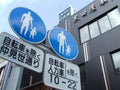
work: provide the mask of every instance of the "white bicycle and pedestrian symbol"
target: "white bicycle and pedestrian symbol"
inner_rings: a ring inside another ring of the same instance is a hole
[[[22,38],[22,39],[31,43],[40,43],[44,40],[45,40],[47,32],[46,33],[46,28],[44,22],[42,20],[37,14],[30,10],[26,8],[18,7],[20,8],[16,8],[11,12],[10,16],[10,20],[9,18],[11,26],[16,34]]]
[[[33,37],[37,34],[36,27],[33,27],[33,19],[31,15],[31,12],[27,12],[29,13],[24,13],[21,18],[21,21],[22,25],[20,31],[21,34],[23,34],[23,30],[26,30],[24,31],[24,35],[25,37],[28,31],[30,26],[31,26],[30,30],[31,29],[29,37],[33,39],[35,38]]]
[[[63,31],[62,30],[59,34],[58,32],[57,40],[58,38],[59,46],[59,53],[63,53],[62,54],[66,53],[66,55],[70,55],[71,54],[71,50],[70,45],[67,45],[66,36],[65,36]],[[65,47],[66,47],[66,48],[65,49]]]
[[[78,54],[78,46],[76,41],[70,33],[69,33],[65,30],[61,28],[55,28],[49,32],[48,38],[51,46],[57,55],[58,55],[64,59],[68,60],[72,60],[76,58]]]

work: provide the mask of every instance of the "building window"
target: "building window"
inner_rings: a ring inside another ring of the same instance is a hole
[[[89,33],[88,30],[88,26],[86,26],[80,29],[81,42],[82,43],[90,39]]]
[[[116,9],[114,10],[109,13],[108,12],[108,16],[110,20],[112,27],[114,27],[120,25],[120,14],[118,9]]]
[[[111,54],[114,66],[115,72],[115,73],[120,74],[120,51],[116,52]]]
[[[120,13],[118,9],[119,8],[117,8],[113,10],[108,13],[105,13],[107,14],[103,16],[105,17],[102,17],[94,22],[85,26],[80,29],[80,33],[81,43],[83,43],[89,40],[90,39],[94,38],[98,36],[102,33],[104,33],[110,30],[112,29],[110,28],[113,28],[119,25],[120,25]]]
[[[98,20],[101,32],[102,33],[104,33],[111,29],[111,26],[107,16],[104,16],[104,17],[99,20]]]
[[[91,38],[94,38],[100,34],[97,22],[95,22],[89,25],[89,26]]]

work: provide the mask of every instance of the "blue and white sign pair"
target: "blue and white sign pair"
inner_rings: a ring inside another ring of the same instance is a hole
[[[49,32],[49,37],[48,35],[49,41],[51,46],[55,52],[55,53],[61,57],[66,60],[74,60],[78,55],[78,45],[76,41],[73,36],[69,33],[68,34],[67,30],[60,28],[55,28]]]
[[[11,26],[13,30],[19,37],[28,42],[33,43],[35,44],[40,43],[46,38],[46,28],[44,23],[40,17],[34,12],[33,11],[26,8],[20,7],[13,9],[12,12],[10,14],[9,21]],[[76,41],[72,35],[65,30],[61,28],[54,28],[56,29],[51,30],[48,37],[49,37],[49,41],[51,46],[57,55],[63,58],[63,59],[70,60],[74,60],[78,55],[78,46]]]
[[[13,30],[18,36],[24,40],[29,42],[32,43],[36,44],[42,42],[46,37],[46,28],[43,21],[42,20],[36,13],[31,10],[27,9],[28,8],[19,7],[14,9],[13,9],[10,14],[9,21],[11,26]]]

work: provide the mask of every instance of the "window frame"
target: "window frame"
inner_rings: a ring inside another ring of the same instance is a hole
[[[115,75],[120,75],[120,71],[118,72],[117,73],[116,69],[113,57],[112,58],[112,54],[114,54],[120,52],[120,49],[117,49],[117,50],[110,52],[110,56],[113,68]]]
[[[98,22],[99,27],[100,31],[100,35],[105,33],[111,30],[112,28],[111,23],[108,16],[106,15],[97,20]],[[101,21],[100,20],[104,18],[106,18],[107,17],[110,28],[109,30],[105,30],[103,33],[103,31],[100,24]]]
[[[101,36],[100,28],[99,27],[98,20],[97,20],[92,23],[88,25],[88,29],[90,33],[90,39],[93,39],[99,36],[100,34]],[[98,31],[98,35],[97,35],[93,37],[92,38],[91,32],[90,25],[95,24],[96,23]]]
[[[91,39],[90,34],[89,27],[90,26],[86,25],[85,26],[79,29],[79,36],[81,44],[86,42],[90,40]],[[88,34],[88,38],[90,38],[84,41],[83,42],[81,36],[82,32],[81,34],[81,29],[85,28],[86,26],[87,28]]]
[[[111,27],[111,29],[116,27],[120,25],[120,22],[119,24],[114,26],[113,23],[110,18],[109,14],[116,10],[118,10],[119,16],[120,14],[120,12],[118,8],[119,7],[115,8],[109,12],[108,11],[107,16],[109,20]]]

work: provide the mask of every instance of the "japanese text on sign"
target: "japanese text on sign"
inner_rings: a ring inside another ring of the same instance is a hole
[[[44,54],[42,50],[40,50],[35,47],[33,47],[33,46],[19,40],[20,39],[13,38],[15,37],[8,35],[10,34],[5,33],[3,36],[3,33],[0,37],[0,43],[1,41],[0,46],[0,56],[15,63],[25,67],[31,69],[35,71],[40,72],[42,71],[42,67]]]
[[[64,90],[81,90],[80,87],[80,73],[79,68],[78,66],[71,63],[65,61],[50,54],[47,54],[46,57],[45,63],[44,78],[44,83],[49,86],[53,86],[52,87]]]

